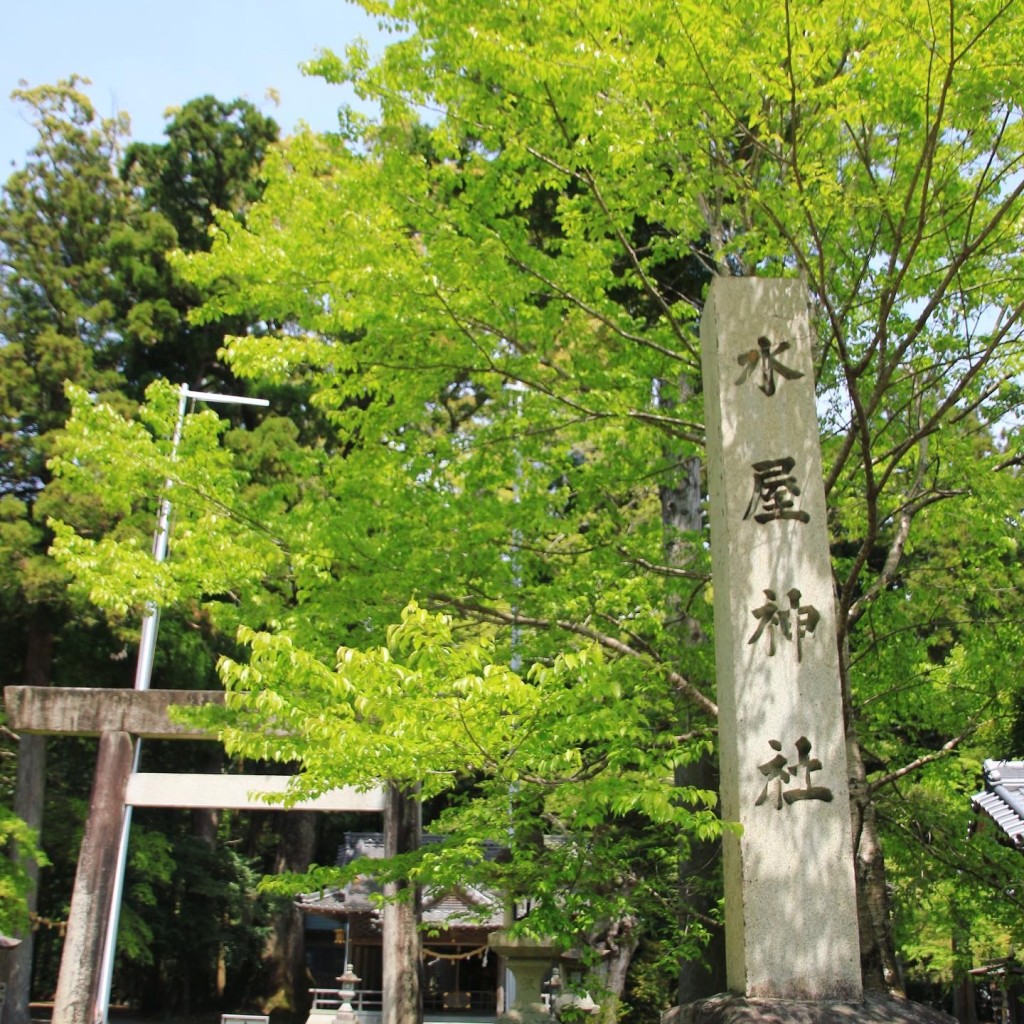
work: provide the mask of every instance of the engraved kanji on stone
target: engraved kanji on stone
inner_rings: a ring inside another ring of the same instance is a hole
[[[799,772],[803,772],[804,784],[803,788],[789,790],[783,794],[786,803],[791,804],[797,801],[806,800],[820,800],[826,802],[831,802],[833,798],[832,791],[828,787],[812,785],[811,773],[822,770],[823,766],[820,759],[809,757],[812,745],[805,736],[801,736],[795,743],[798,754],[797,763],[789,765],[789,771],[795,779]]]
[[[782,745],[780,741],[774,739],[769,741],[770,746],[778,753],[769,761],[758,766],[759,770],[766,778],[765,785],[756,801],[755,806],[761,806],[768,797],[769,788],[774,784],[776,809],[782,809],[783,784],[789,782],[791,777],[786,757],[781,754]]]
[[[768,639],[768,657],[776,654],[776,630],[786,640],[796,640],[797,660],[802,661],[803,637],[813,635],[820,620],[820,612],[811,604],[801,605],[801,591],[794,587],[787,592],[789,608],[779,607],[776,592],[772,589],[765,589],[766,602],[751,612],[758,621],[758,626],[747,642],[749,646],[755,644],[766,634]]]
[[[770,789],[774,789],[774,802],[776,810],[781,810],[784,802],[787,806],[799,801],[810,800],[833,801],[833,793],[828,787],[812,785],[811,773],[824,769],[820,759],[810,757],[812,745],[806,736],[801,736],[795,743],[798,757],[795,763],[790,764],[782,753],[782,743],[776,739],[769,740],[770,747],[776,752],[773,758],[757,767],[765,779],[765,784],[754,805],[759,807],[768,800]],[[784,789],[785,785],[793,780],[798,781],[802,773],[803,787]]]
[[[798,661],[802,661],[802,642],[805,635],[813,635],[820,620],[820,613],[811,605],[800,605],[801,593],[797,588],[792,588],[787,594],[790,604],[790,608],[795,618],[795,636],[797,647],[797,655]]]
[[[774,396],[776,389],[775,373],[788,380],[794,380],[804,377],[803,372],[795,370],[783,364],[777,357],[790,349],[790,342],[782,341],[772,350],[770,339],[761,335],[757,340],[758,348],[749,350],[737,357],[737,363],[744,369],[734,383],[741,386],[759,366],[761,380],[757,387],[767,396]]]
[[[776,520],[792,520],[808,523],[811,518],[807,512],[796,508],[794,498],[799,497],[801,490],[792,472],[796,460],[789,455],[778,459],[764,460],[752,464],[754,474],[753,493],[743,517],[744,521],[751,517],[761,525]]]
[[[789,612],[778,607],[775,590],[765,588],[764,593],[767,599],[766,603],[759,608],[753,610],[752,614],[760,621],[754,633],[747,641],[748,645],[754,644],[767,632],[769,648],[768,655],[773,657],[776,652],[776,630],[780,630],[784,637],[791,640],[790,620]]]

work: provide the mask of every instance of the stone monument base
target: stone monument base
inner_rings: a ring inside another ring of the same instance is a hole
[[[669,1009],[662,1017],[662,1024],[957,1024],[956,1019],[948,1014],[912,1001],[872,995],[868,996],[861,1003],[751,999],[727,993]]]

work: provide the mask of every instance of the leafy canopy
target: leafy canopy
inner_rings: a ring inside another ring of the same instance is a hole
[[[241,222],[221,216],[212,250],[180,265],[211,296],[197,317],[221,318],[256,305],[274,330],[236,336],[224,353],[235,372],[266,389],[302,393],[318,429],[287,445],[277,466],[289,487],[242,485],[219,499],[222,509],[260,500],[261,533],[275,542],[226,564],[209,552],[206,592],[236,592],[252,665],[273,661],[273,692],[257,688],[250,702],[289,709],[291,731],[323,711],[289,705],[289,687],[336,679],[334,648],[378,647],[407,598],[454,615],[473,638],[494,634],[496,662],[548,665],[593,643],[603,648],[624,716],[646,713],[657,724],[643,744],[652,759],[669,729],[697,750],[714,728],[706,551],[698,517],[681,528],[670,514],[703,451],[695,327],[708,274],[800,275],[815,301],[819,391],[863,906],[865,946],[876,945],[885,982],[895,986],[880,838],[904,881],[927,844],[905,845],[923,820],[956,821],[956,794],[906,778],[940,779],[958,757],[963,779],[977,762],[968,742],[1009,745],[1017,683],[997,651],[1020,654],[1019,517],[1021,314],[1024,71],[1014,51],[1024,16],[1016,5],[974,0],[952,7],[921,0],[857,10],[844,0],[707,5],[395,2],[365,4],[402,36],[375,61],[360,46],[312,65],[329,81],[349,80],[380,108],[378,118],[347,117],[339,136],[300,135],[267,158],[264,200]],[[113,550],[90,565],[81,546],[71,561],[87,579],[111,570]],[[429,738],[432,716],[403,738],[410,757]],[[920,906],[909,883],[896,890],[911,924]],[[199,572],[184,554],[167,572],[184,581]],[[499,708],[513,676],[496,671],[492,697]],[[574,748],[556,731],[550,765]]]

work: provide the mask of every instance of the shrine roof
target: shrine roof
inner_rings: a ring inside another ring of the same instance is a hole
[[[972,798],[972,806],[975,811],[986,815],[998,826],[1018,849],[1024,849],[1024,761],[998,760],[988,759],[983,764],[985,790]]]
[[[500,928],[503,918],[502,906],[494,894],[479,886],[461,885],[446,891],[428,891],[423,894],[422,919],[424,923],[437,925],[450,929]],[[343,886],[326,888],[317,892],[300,894],[294,903],[301,913],[343,918],[359,915],[377,916],[380,910],[374,898],[380,889],[371,875],[361,874]],[[346,833],[345,842],[338,852],[335,865],[342,867],[361,857],[375,860],[384,858],[384,839],[382,833],[366,832]],[[498,844],[485,844],[484,857],[492,860],[500,851]],[[443,836],[424,834],[420,839],[423,846],[442,842]]]
[[[335,863],[339,867],[343,867],[360,857],[366,857],[372,859],[384,859],[384,834],[380,832],[346,832],[345,843],[339,848]],[[496,843],[486,841],[483,845],[484,859],[493,860],[500,854],[502,847]],[[420,836],[421,846],[439,845],[446,837],[438,834],[425,833]]]

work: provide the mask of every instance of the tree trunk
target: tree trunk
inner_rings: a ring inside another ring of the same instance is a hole
[[[13,812],[38,833],[42,823],[46,750],[46,737],[27,734],[20,736]],[[21,945],[0,959],[0,979],[7,982],[7,1001],[3,1011],[3,1024],[30,1024],[29,1008],[33,954],[33,933],[31,929],[21,937]],[[38,903],[39,866],[32,860],[26,860],[23,867],[31,880],[31,888],[26,897],[27,909],[30,915],[35,914]],[[11,853],[12,858],[22,856],[15,848]]]
[[[681,924],[685,930],[704,929],[711,932],[702,957],[680,961],[677,996],[678,1004],[682,1006],[727,990],[724,927],[708,928],[706,921],[714,913],[722,895],[721,873],[718,869],[721,857],[720,842],[699,840],[694,836],[685,840],[679,868],[680,906]],[[717,792],[719,783],[717,768],[713,756],[705,756],[693,763],[677,770],[676,783]]]
[[[44,736],[22,735],[19,740],[17,768],[13,812],[39,834],[41,830],[45,795],[46,740]],[[34,932],[30,929],[22,938],[21,945],[3,960],[0,979],[7,982],[7,1000],[3,1012],[3,1024],[30,1024],[29,1008],[34,947]],[[50,617],[41,610],[36,610],[28,622],[23,680],[25,685],[42,686],[51,684],[54,643],[53,632],[49,625]],[[27,909],[30,916],[37,911],[39,870],[33,860],[24,865],[32,886],[27,896]],[[21,856],[17,850],[11,850],[12,857]]]
[[[267,997],[263,1003],[263,1013],[282,1008],[302,1014],[308,1007],[308,980],[306,976],[304,953],[304,916],[290,903],[275,915],[265,955],[265,961],[269,970]],[[283,815],[283,831],[273,869],[275,874],[286,872],[302,872],[308,870],[315,851],[317,831],[317,815],[312,812],[291,811]]]
[[[629,968],[640,939],[640,931],[637,919],[631,915],[620,919],[609,932],[604,943],[607,954],[603,963],[605,974],[605,991],[601,997],[600,1009],[597,1019],[600,1024],[615,1024],[619,1016]]]
[[[972,976],[968,973],[973,966],[971,953],[969,925],[957,899],[954,894],[951,908],[952,926],[951,943],[953,958],[953,1014],[961,1024],[978,1024],[974,985]]]
[[[419,932],[420,902],[418,891],[403,880],[385,884],[384,891],[386,901],[383,911],[383,1024],[421,1024],[423,1017],[422,994],[422,963]],[[384,819],[385,858],[418,849],[420,838],[420,804],[416,793],[389,783],[386,787]]]
[[[845,635],[840,645],[840,667],[845,725],[857,894],[858,921],[860,941],[862,980],[866,992],[884,992],[901,998],[905,995],[897,964],[891,930],[891,913],[885,878],[885,869],[873,800],[868,786],[861,748],[857,739],[849,681],[850,660],[848,640]]]
[[[664,485],[659,488],[663,534],[663,560],[666,566],[682,569],[692,557],[695,537],[702,529],[702,463],[698,457],[675,454],[667,443],[663,450],[667,462],[678,465],[675,486]],[[685,928],[698,927],[712,915],[721,897],[720,874],[718,870],[720,843],[689,837],[683,843],[679,869],[681,925]],[[720,992],[726,988],[724,929],[718,928],[712,934],[702,958],[679,961],[678,999],[680,1006]],[[678,785],[718,791],[718,774],[714,756],[710,755],[677,770],[676,781]],[[694,644],[707,642],[707,638],[695,619],[687,615],[679,600],[670,600],[666,610],[667,624],[673,627],[683,643]],[[659,387],[659,408],[672,410],[677,404],[665,381]],[[685,401],[692,391],[685,378],[681,378],[678,387],[678,400]],[[680,732],[687,732],[697,725],[685,712]]]

